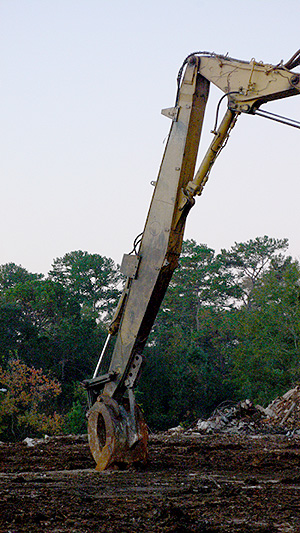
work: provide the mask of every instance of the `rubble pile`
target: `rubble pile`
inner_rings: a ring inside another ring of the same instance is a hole
[[[208,420],[198,420],[195,429],[200,432],[211,433],[211,432],[246,433],[254,433],[261,429],[261,420],[264,415],[261,408],[257,407],[248,399],[231,406],[224,405],[217,408]]]
[[[284,394],[284,395],[273,400],[264,411],[266,416],[265,423],[287,430],[300,433],[300,385],[299,385]]]
[[[193,430],[202,433],[243,433],[247,434],[256,433],[291,433],[300,434],[300,385],[299,385],[272,401],[265,409],[259,405],[255,405],[248,399],[240,402],[234,405],[225,404],[217,408],[207,420],[198,420]]]

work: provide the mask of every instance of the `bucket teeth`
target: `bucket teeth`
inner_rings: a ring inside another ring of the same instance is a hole
[[[140,409],[135,402],[132,395],[128,404],[120,405],[115,400],[108,396],[103,396],[99,397],[88,413],[88,436],[90,449],[96,464],[96,471],[102,471],[115,465],[119,466],[130,465],[134,463],[146,463],[148,454],[147,450],[148,432],[147,427]]]

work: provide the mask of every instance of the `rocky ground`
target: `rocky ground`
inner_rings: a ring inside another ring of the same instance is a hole
[[[130,532],[241,532],[300,532],[300,436],[283,434],[250,434],[227,433],[211,434],[170,432],[151,436],[149,445],[150,459],[147,469],[96,473],[87,442],[85,438],[65,437],[42,440],[31,447],[24,443],[14,444],[1,444],[0,449],[0,531],[5,533],[42,532],[51,533]]]

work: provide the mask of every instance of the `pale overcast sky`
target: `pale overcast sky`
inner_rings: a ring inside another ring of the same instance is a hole
[[[15,262],[34,272],[47,273],[54,258],[79,249],[113,258],[119,264],[124,252],[130,251],[134,237],[142,231],[153,189],[150,184],[156,177],[170,124],[169,120],[160,114],[161,109],[174,105],[177,72],[184,58],[193,51],[208,50],[246,60],[253,58],[274,64],[289,59],[299,47],[300,0],[226,0],[171,0],[42,0],[0,0],[1,86],[1,200],[0,223],[1,233],[0,264]],[[233,131],[229,142],[212,171],[209,182],[190,215],[185,236],[218,250],[261,235],[290,239],[290,254],[300,259],[299,203],[300,189],[298,156],[300,145],[300,131],[258,117],[242,116]],[[205,151],[210,141],[217,101],[222,93],[211,90],[201,144],[201,153]],[[300,120],[300,96],[269,104],[267,109]]]

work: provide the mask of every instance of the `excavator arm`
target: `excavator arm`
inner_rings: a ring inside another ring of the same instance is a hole
[[[143,362],[142,352],[180,256],[186,218],[195,201],[194,196],[201,194],[214,161],[225,144],[240,113],[256,114],[262,103],[298,94],[300,90],[300,76],[290,70],[299,64],[299,53],[291,59],[288,66],[281,64],[276,66],[259,63],[253,60],[246,62],[214,54],[200,53],[189,56],[180,70],[178,81],[178,89],[175,106],[161,112],[173,121],[156,183],[152,182],[155,188],[139,246],[135,245],[135,253],[124,255],[121,269],[127,280],[109,331],[108,341],[115,334],[116,340],[108,371],[101,374],[102,359],[107,346],[107,342],[100,358],[92,379],[85,382],[89,400],[88,429],[90,448],[97,465],[96,469],[101,471],[114,464],[147,460],[147,428],[141,412],[135,401],[133,390]],[[214,138],[196,173],[195,168],[210,82],[220,88],[228,100],[228,107],[220,126],[213,129]]]

